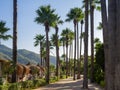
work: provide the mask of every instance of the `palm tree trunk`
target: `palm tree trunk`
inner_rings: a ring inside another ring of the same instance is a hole
[[[67,39],[66,42],[66,78],[68,78],[68,37],[65,39]]]
[[[50,59],[49,61],[49,38],[48,34],[49,30],[49,26],[47,25],[45,26],[46,34],[46,60],[47,72],[46,77],[46,81],[49,85],[50,75],[49,76],[50,72],[50,68],[49,65],[50,67],[49,63]]]
[[[108,32],[109,36],[108,35],[109,40],[108,42],[109,48],[109,52],[108,54],[109,56],[106,64],[109,66],[109,70],[107,67],[107,76],[109,77],[106,77],[108,82],[107,85],[107,90],[119,90],[120,88],[119,84],[120,82],[120,72],[119,74],[120,66],[120,55],[119,57],[120,51],[120,40],[119,42],[120,34],[120,25],[119,27],[120,19],[120,10],[119,12],[120,2],[117,0],[109,0],[108,3],[108,26],[109,34]]]
[[[12,74],[12,82],[16,82],[17,81],[16,76],[16,71],[15,67],[16,69],[17,57],[17,0],[14,0],[13,3],[13,10],[14,8],[13,13],[13,64],[14,70]]]
[[[71,45],[73,44],[70,44],[69,51],[69,68],[68,66],[69,69],[69,75],[72,75],[70,73],[71,73],[70,69],[71,71],[70,67],[71,68],[70,64],[71,62],[70,63],[71,57]]]
[[[77,66],[78,71],[77,78],[78,79],[80,79],[80,64],[79,51],[79,32],[78,21],[77,23],[77,63],[78,61]]]
[[[75,80],[75,75],[76,71],[75,73],[76,67],[76,21],[74,19],[74,71],[73,80]]]
[[[105,89],[108,90],[107,88],[108,86],[109,80],[107,79],[108,75],[108,70],[109,68],[107,63],[108,61],[108,53],[109,49],[108,44],[108,30],[107,26],[108,28],[107,20],[108,22],[107,17],[107,13],[106,9],[107,11],[106,6],[106,0],[101,0],[101,14],[102,18],[103,30],[103,38],[104,46],[105,60],[105,80],[106,86],[105,84]]]
[[[116,0],[116,4],[113,5],[116,6],[116,21],[115,19],[116,23],[116,28],[114,28],[113,30],[114,32],[114,29],[116,29],[116,31],[115,35],[118,35],[113,37],[117,38],[115,39],[117,43],[116,45],[115,43],[116,47],[115,45],[116,52],[115,56],[116,54],[116,59],[115,59],[112,59],[112,63],[113,65],[114,61],[115,60],[115,65],[114,63],[115,69],[115,79],[114,77],[115,81],[114,79],[115,83],[115,90],[120,90],[120,9],[119,11],[120,7],[120,1],[118,0]],[[114,23],[113,21],[112,23]],[[111,7],[111,6],[110,5],[110,7]]]
[[[40,56],[41,62],[41,66],[43,66],[42,54],[42,42],[40,42]]]
[[[0,62],[0,79],[2,79],[2,67],[1,69],[2,65],[2,62]]]
[[[83,23],[81,23],[81,29],[80,42],[80,65],[79,63],[81,69],[81,65],[82,55],[81,56],[82,49],[82,35],[83,29],[82,31],[83,27]],[[82,20],[81,22],[83,22]]]
[[[58,39],[58,28],[57,26],[55,32],[56,30],[56,72],[57,80],[59,78],[60,72],[60,65],[59,56],[59,52]]]
[[[63,41],[63,55],[65,55],[65,41]],[[66,60],[65,61],[65,56],[64,59],[64,64]]]
[[[88,72],[88,0],[85,0],[85,40],[84,44],[85,42],[84,51],[84,73],[83,84],[83,88],[86,89],[88,88],[88,76],[87,78]]]
[[[93,84],[94,80],[94,6],[92,4],[93,0],[90,0],[90,20],[91,24],[90,22],[91,26],[90,24],[91,28],[91,72],[90,79]]]

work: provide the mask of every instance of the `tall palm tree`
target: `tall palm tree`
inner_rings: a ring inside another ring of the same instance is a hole
[[[84,73],[83,84],[83,88],[87,89],[88,87],[88,76],[87,78],[88,72],[88,8],[89,4],[88,6],[88,0],[85,0],[85,32],[84,45],[85,43],[84,48]]]
[[[45,40],[44,36],[45,37],[46,36],[39,34],[37,34],[34,39],[35,40],[34,45],[35,47],[39,45],[40,45],[40,60],[41,58],[40,62],[41,66],[43,66],[42,53],[43,43]]]
[[[50,29],[50,27],[52,24],[53,23],[54,23],[57,18],[55,14],[54,15],[55,10],[50,8],[52,7],[49,5],[47,6],[42,6],[36,11],[37,15],[36,19],[35,17],[35,22],[37,22],[39,24],[43,24],[45,26],[46,38],[46,57],[47,71],[46,78],[46,82],[49,83],[49,75],[50,77],[49,72],[50,72],[49,67],[49,63],[50,65],[49,60],[49,38],[48,33]]]
[[[56,47],[56,75],[58,80],[59,76],[59,71],[60,73],[59,68],[60,68],[59,65],[60,65],[59,58],[59,46],[56,42],[56,34],[52,34],[51,39],[52,46],[55,46]],[[58,43],[59,43],[58,39],[57,39],[57,43]],[[57,45],[58,45],[57,47],[56,45]],[[58,55],[58,56],[57,57],[57,55]]]
[[[6,24],[4,21],[0,21],[0,37],[0,41],[2,39],[5,40],[7,40],[13,36],[10,35],[6,35],[7,31],[11,30],[4,25]],[[2,76],[1,67],[1,61],[0,64],[0,78]],[[0,42],[0,46],[1,45],[1,41]]]
[[[59,30],[58,26],[59,24],[63,24],[63,21],[59,19],[61,18],[57,15],[57,18],[54,24],[52,25],[55,29],[55,39],[56,53],[56,75],[58,80],[60,73],[60,66],[59,53],[59,48],[58,35],[58,30]]]
[[[90,78],[91,82],[94,82],[94,9],[96,9],[100,11],[100,5],[99,7],[100,1],[98,0],[91,0],[89,1],[90,3],[90,22],[91,26],[90,24],[91,32],[91,71]]]
[[[94,9],[98,10],[99,12],[101,8],[99,4],[100,4],[100,1],[98,0],[89,0],[88,3],[90,4],[90,8],[89,12],[90,10],[90,22],[91,26],[90,24],[91,34],[91,67],[90,80],[92,82],[94,82],[94,78],[93,80],[94,76]],[[83,9],[85,6],[85,2],[87,1],[83,0],[83,4],[84,3],[82,7]],[[89,6],[88,8],[89,9]]]
[[[75,36],[74,41],[74,73],[73,80],[75,80],[75,69],[76,65],[75,67],[76,61],[76,40],[77,40],[76,36],[77,26],[76,28],[78,21],[82,20],[82,19],[84,15],[82,12],[83,11],[79,8],[72,8],[68,14],[67,15],[68,18],[65,20],[68,22],[73,21],[74,25],[74,38]]]
[[[70,69],[71,65],[70,67],[71,63],[71,61],[70,61],[73,57],[72,58],[73,54],[73,51],[72,50],[74,37],[74,33],[75,32],[71,31],[69,33],[69,75],[70,73],[71,67]]]
[[[17,0],[13,0],[13,66],[14,68],[12,76],[12,82],[16,82],[16,70],[17,56]]]
[[[68,76],[68,48],[69,38],[69,34],[71,30],[68,28],[64,29],[63,29],[62,33],[60,34],[65,37],[65,42],[66,40],[65,44],[66,42],[66,79]]]
[[[79,70],[80,70],[81,66],[82,54],[81,55],[82,49],[82,39],[84,38],[83,31],[83,25],[84,23],[82,19],[81,22],[80,21],[81,25],[80,38],[80,57],[79,66],[80,64]],[[80,72],[80,71],[79,71],[79,72]]]

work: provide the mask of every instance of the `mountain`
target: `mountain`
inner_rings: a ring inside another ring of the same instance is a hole
[[[30,62],[31,63],[36,64],[40,62],[40,55],[34,52],[24,49],[19,49],[18,52],[18,57],[17,58],[19,63],[26,64]],[[12,60],[12,49],[7,47],[8,46],[2,45],[0,45],[0,59],[3,59]],[[50,63],[54,65],[56,64],[56,58],[54,56],[50,56]]]

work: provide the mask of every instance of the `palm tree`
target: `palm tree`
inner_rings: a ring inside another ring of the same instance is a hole
[[[68,48],[69,38],[69,34],[71,30],[68,28],[64,29],[63,29],[62,33],[60,34],[65,37],[65,42],[66,40],[65,44],[66,42],[66,79],[68,76]]]
[[[39,24],[43,24],[45,26],[46,38],[46,57],[47,71],[46,78],[46,82],[49,83],[49,75],[50,77],[49,72],[49,39],[48,34],[50,27],[52,24],[53,23],[54,23],[57,18],[55,14],[54,15],[55,10],[53,9],[51,9],[50,5],[46,6],[42,6],[36,11],[37,15],[36,19],[35,17],[35,22],[37,22]]]
[[[94,9],[96,9],[100,11],[100,5],[99,7],[100,1],[98,0],[90,0],[90,22],[91,26],[90,24],[91,32],[91,71],[90,78],[91,82],[94,82],[94,78],[93,80],[94,76]]]
[[[71,67],[70,69],[71,65],[70,67],[71,64],[71,61],[70,61],[73,57],[73,50],[72,52],[73,44],[74,37],[74,33],[75,32],[71,31],[69,33],[69,75],[70,73]]]
[[[41,66],[43,66],[42,53],[43,43],[45,40],[44,35],[38,34],[37,34],[34,39],[35,40],[34,45],[35,47],[39,45],[40,45],[40,55],[41,61],[40,59]]]
[[[56,34],[52,34],[51,39],[52,46],[54,46],[56,47],[56,75],[58,80],[59,76],[59,64],[60,66],[59,59],[59,46],[55,46],[57,45],[59,44],[57,44],[56,44]],[[58,43],[58,39],[57,38],[57,42]],[[58,51],[57,52],[57,50],[58,50]],[[57,57],[57,55],[58,55],[58,56]]]
[[[16,82],[16,71],[15,67],[16,69],[17,57],[17,0],[13,0],[13,66],[14,68],[12,76],[12,82]]]
[[[9,35],[6,35],[6,34],[10,29],[6,27],[5,26],[6,23],[4,21],[0,21],[0,40],[3,39],[3,40],[7,40],[13,36]],[[0,43],[1,45],[1,41]]]
[[[80,39],[80,59],[79,63],[80,67],[79,65],[79,71],[81,67],[82,53],[81,55],[82,49],[82,39],[84,38],[83,25],[84,23],[82,19],[81,21],[81,26]],[[79,72],[80,74],[80,71]],[[79,76],[80,76],[80,75],[79,74]]]
[[[0,41],[2,39],[5,40],[7,40],[13,36],[10,35],[6,35],[7,31],[11,30],[4,25],[6,24],[4,21],[0,21],[0,37]],[[0,78],[2,76],[1,67],[1,61],[0,64]],[[1,41],[0,42],[0,46],[1,45]]]
[[[56,53],[56,75],[58,80],[60,73],[60,66],[59,53],[59,48],[58,35],[58,30],[59,30],[58,26],[59,24],[63,24],[63,22],[64,21],[60,20],[60,16],[59,18],[57,14],[57,18],[54,24],[53,25],[54,29],[55,27],[55,39]]]
[[[75,8],[71,9],[69,13],[67,15],[68,18],[65,20],[69,22],[72,21],[73,21],[74,25],[74,38],[75,36],[74,41],[74,75],[73,80],[75,80],[75,69],[76,65],[75,67],[76,61],[76,39],[77,41],[76,36],[76,32],[77,28],[76,28],[78,21],[82,20],[82,19],[84,15],[82,12],[83,11],[79,8]]]
[[[83,88],[86,89],[88,88],[88,76],[87,78],[88,72],[88,8],[89,4],[88,6],[88,0],[85,0],[85,32],[84,45],[85,43],[84,48],[84,73],[83,84]]]

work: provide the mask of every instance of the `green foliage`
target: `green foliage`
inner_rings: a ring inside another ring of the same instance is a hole
[[[77,22],[83,19],[84,17],[84,15],[81,9],[76,7],[74,8],[72,8],[67,15],[68,18],[65,20],[69,22],[73,20]]]
[[[0,85],[4,84],[3,83],[3,81],[1,77],[0,78]]]
[[[103,87],[104,85],[104,81],[103,83],[104,79],[104,65],[105,63],[104,60],[105,62],[104,57],[104,48],[102,43],[101,42],[97,42],[95,48],[96,52],[95,57],[96,55],[96,60],[94,64],[94,79],[96,83],[97,81],[97,83],[102,85]]]
[[[104,71],[104,65],[105,67],[104,63],[105,64],[104,60],[105,62],[104,57],[104,49],[103,44],[99,43],[97,43],[95,47],[96,51],[96,56],[95,54],[96,58],[96,64],[100,66],[99,67]]]
[[[12,38],[12,36],[10,35],[6,35],[6,34],[10,29],[5,26],[6,24],[6,22],[2,21],[0,21],[0,39],[7,40],[10,38]]]
[[[66,77],[66,75],[61,75],[60,77],[61,79],[65,79]]]
[[[56,76],[51,78],[50,79],[50,83],[53,83],[59,80],[57,78]]]
[[[105,87],[105,81],[101,81],[100,84],[100,86]]]
[[[41,6],[37,11],[36,9],[37,17],[35,18],[35,22],[38,22],[36,23],[41,24],[49,26],[55,26],[56,24],[56,20],[58,20],[58,15],[54,14],[55,10],[56,9],[52,9],[50,5],[46,5],[48,6]]]
[[[39,80],[35,80],[31,81],[31,80],[17,83],[12,83],[4,85],[0,85],[0,90],[30,90],[34,88],[35,88],[46,85],[45,79],[37,79]]]
[[[8,86],[6,85],[0,85],[0,90],[8,90]]]

